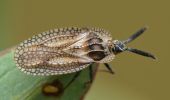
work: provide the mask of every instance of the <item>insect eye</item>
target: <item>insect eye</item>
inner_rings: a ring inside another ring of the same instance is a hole
[[[115,48],[114,46],[113,51],[117,52],[121,52],[126,50],[126,46],[123,42],[116,40],[113,41]]]
[[[126,46],[124,44],[120,42],[118,45],[119,48],[124,48]]]

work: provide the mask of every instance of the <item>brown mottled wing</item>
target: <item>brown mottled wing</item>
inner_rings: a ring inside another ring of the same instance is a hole
[[[16,64],[20,70],[28,74],[37,75],[52,75],[65,74],[74,72],[79,71],[87,67],[92,61],[93,60],[88,58],[90,57],[82,57],[74,55],[69,52],[69,54],[65,49],[81,40],[87,36],[88,32],[86,29],[73,27],[71,28],[63,28],[51,30],[34,36],[31,38],[23,42],[16,48],[14,57]]]
[[[69,28],[63,28],[51,30],[34,36],[31,38],[21,43],[16,49],[15,54],[15,58],[16,64],[20,70],[28,74],[37,75],[52,75],[65,74],[79,71],[85,68],[90,64],[94,62],[99,63],[103,63],[111,61],[114,57],[114,54],[110,51],[112,39],[109,33],[101,29],[95,28],[78,28],[73,27]]]

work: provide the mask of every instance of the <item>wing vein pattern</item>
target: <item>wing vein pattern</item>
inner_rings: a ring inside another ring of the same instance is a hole
[[[15,53],[15,57],[14,57],[16,64],[20,70],[28,74],[37,75],[57,75],[71,73],[79,71],[85,68],[90,64],[95,62],[99,63],[103,63],[108,62],[114,59],[114,54],[110,51],[112,39],[109,33],[106,31],[102,29],[96,28],[84,28],[70,27],[68,28],[59,28],[47,31],[34,36],[23,42],[16,48]]]

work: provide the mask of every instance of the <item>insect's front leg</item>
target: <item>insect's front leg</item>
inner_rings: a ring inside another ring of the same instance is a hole
[[[104,63],[105,67],[108,69],[111,74],[114,74],[114,72],[108,63]]]

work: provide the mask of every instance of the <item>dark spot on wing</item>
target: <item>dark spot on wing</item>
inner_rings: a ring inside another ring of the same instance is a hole
[[[93,51],[91,52],[90,53],[89,51],[88,56],[92,58],[93,60],[98,61],[102,60],[106,55],[105,55],[104,51]]]

